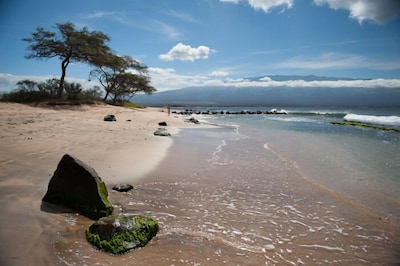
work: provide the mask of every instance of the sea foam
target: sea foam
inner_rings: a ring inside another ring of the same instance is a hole
[[[393,125],[400,126],[400,117],[398,116],[380,116],[366,115],[349,114],[345,115],[344,120],[349,121],[361,122],[368,123],[378,124],[389,125]]]

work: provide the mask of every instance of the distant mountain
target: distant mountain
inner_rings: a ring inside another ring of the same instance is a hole
[[[267,87],[252,86],[244,87],[238,87],[233,86],[214,86],[192,87],[156,93],[152,95],[137,95],[131,101],[147,106],[164,106],[168,104],[175,106],[387,106],[400,106],[400,88],[386,88],[379,87],[375,88],[331,87],[291,87],[287,86]],[[268,76],[269,80],[276,81],[300,80],[309,81],[324,81],[353,80],[349,79],[311,76],[277,76]],[[245,78],[249,81],[259,81],[262,77],[256,77],[254,78]]]

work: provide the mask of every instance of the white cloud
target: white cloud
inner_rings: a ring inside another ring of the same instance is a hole
[[[293,5],[294,0],[219,0],[222,2],[232,3],[237,4],[242,1],[243,2],[247,2],[250,6],[256,10],[261,10],[267,13],[270,12],[271,9],[279,7],[284,7],[291,8]]]
[[[179,89],[187,87],[200,86],[241,87],[291,87],[326,88],[338,88],[342,87],[363,88],[367,89],[370,88],[400,88],[400,79],[382,79],[360,80],[345,80],[323,81],[309,81],[299,80],[277,81],[272,80],[270,77],[266,76],[255,81],[241,78],[220,77],[208,75],[190,75],[178,74],[175,70],[170,68],[166,69],[160,68],[149,68],[152,84],[159,91],[163,91],[173,89]]]
[[[149,74],[151,78],[151,84],[159,91],[163,91],[173,89],[178,89],[193,86],[201,86],[207,81],[208,77],[205,75],[197,74],[199,75],[190,75],[180,74],[176,73],[175,69],[171,68],[161,68],[151,67],[147,70],[149,70]]]
[[[400,0],[313,0],[318,5],[328,4],[330,8],[335,10],[340,9],[346,9],[350,11],[350,17],[356,20],[361,23],[367,20],[371,20],[375,22],[380,24],[384,23],[390,19],[395,17],[400,16]]]
[[[218,77],[228,76],[229,74],[229,72],[220,70],[221,71],[214,71],[209,74],[211,76],[217,77],[220,76]]]
[[[187,13],[179,12],[178,12],[174,10],[170,10],[163,12],[163,13],[167,15],[178,19],[186,22],[195,23],[200,23],[200,21],[199,21],[188,14]]]
[[[267,76],[255,81],[241,78],[220,77],[200,74],[194,75],[179,74],[173,68],[149,68],[149,72],[151,79],[151,83],[159,92],[174,89],[178,89],[195,86],[210,86],[233,87],[293,87],[326,88],[338,88],[342,87],[363,88],[389,88],[400,89],[400,79],[382,79],[360,80],[346,80],[324,81],[307,81],[301,80],[275,81]],[[8,91],[15,87],[16,82],[25,79],[33,80],[39,82],[54,78],[60,78],[56,76],[27,76],[23,75],[19,76],[10,74],[0,73],[0,91]],[[97,84],[97,81],[90,81],[83,79],[71,77],[67,79],[70,82],[78,82],[82,84],[84,88],[90,88]]]
[[[152,23],[152,27],[150,28],[148,28],[148,30],[157,31],[168,37],[169,39],[174,40],[180,39],[181,35],[182,35],[180,31],[174,27],[170,25],[160,21],[153,21]]]
[[[171,61],[175,60],[188,61],[192,61],[199,59],[207,59],[210,53],[215,51],[206,46],[199,46],[196,48],[191,47],[190,45],[186,45],[181,43],[179,43],[173,47],[167,54],[163,54],[159,55],[160,60]]]

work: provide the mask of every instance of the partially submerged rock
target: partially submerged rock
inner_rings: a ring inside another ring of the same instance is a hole
[[[121,215],[117,216],[113,216],[103,217],[87,228],[85,232],[88,242],[103,251],[116,255],[125,253],[133,249],[143,247],[156,235],[159,229],[159,226],[155,218],[137,215]]]
[[[49,183],[47,192],[42,200],[46,202],[66,207],[78,212],[87,217],[93,219],[98,219],[102,217],[110,215],[113,211],[112,205],[108,200],[108,192],[104,183],[94,169],[78,159],[71,156],[72,155],[65,154],[60,161],[54,174]]]
[[[185,122],[190,122],[196,124],[200,124],[199,120],[193,117],[192,117],[185,119]]]
[[[115,116],[111,114],[110,115],[106,115],[104,118],[104,121],[117,121]]]
[[[117,184],[111,189],[121,192],[127,192],[131,190],[132,188],[133,190],[133,186],[130,184]]]
[[[159,136],[171,136],[171,134],[164,128],[158,128],[154,133],[154,135]]]

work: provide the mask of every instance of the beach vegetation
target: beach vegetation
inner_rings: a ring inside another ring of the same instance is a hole
[[[61,74],[56,95],[57,98],[61,99],[64,93],[66,72],[70,63],[79,62],[86,63],[97,66],[104,56],[111,53],[110,47],[106,44],[110,39],[107,35],[99,31],[91,31],[86,27],[80,30],[76,29],[73,23],[68,22],[66,23],[57,23],[55,26],[56,31],[48,30],[42,27],[38,27],[35,32],[32,33],[31,37],[21,39],[29,44],[28,49],[29,53],[24,56],[28,59],[48,59],[58,57],[61,61]]]
[[[103,251],[115,255],[122,254],[137,248],[143,247],[158,233],[159,227],[158,223],[154,218],[140,215],[113,215],[101,218],[90,226],[86,228],[85,232],[88,242]]]
[[[61,100],[57,96],[60,81],[59,79],[53,78],[54,79],[49,79],[43,82],[38,82],[26,79],[17,82],[14,90],[8,93],[3,93],[0,98],[0,101],[6,102],[29,103],[37,103],[45,101],[51,103],[57,100],[58,104],[62,101],[66,103],[74,104],[100,102],[102,99],[102,92],[100,87],[96,86],[89,89],[84,89],[80,83],[73,82],[71,83],[66,81],[64,82],[65,92]]]

